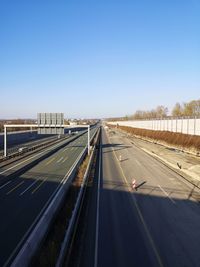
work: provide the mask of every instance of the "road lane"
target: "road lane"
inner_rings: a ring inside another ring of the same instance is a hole
[[[199,229],[200,221],[200,209],[198,201],[199,192],[196,192],[192,186],[187,184],[180,176],[132,144],[130,140],[123,137],[119,134],[115,134],[109,133],[109,138],[103,130],[102,151],[102,164],[101,168],[97,167],[95,174],[94,186],[88,208],[87,220],[84,227],[83,238],[77,265],[69,265],[72,266],[90,267],[119,266],[138,266],[147,267],[152,266],[179,267],[199,267],[200,259],[199,249],[200,239],[200,233]],[[99,201],[99,215],[97,216],[98,197],[97,194],[97,182],[100,182]],[[136,181],[137,191],[131,187],[134,178]],[[95,265],[95,256],[97,259]]]
[[[199,246],[200,242],[200,233],[199,228],[200,222],[199,191],[193,188],[193,186],[188,184],[177,174],[138,148],[130,140],[117,133],[110,135],[110,140],[118,160],[121,154],[122,159],[119,163],[130,186],[133,179],[135,179],[138,186],[137,191],[133,191],[134,197],[144,219],[155,244],[164,266],[182,266],[187,267],[194,266],[198,267],[200,262]]]
[[[63,178],[72,166],[83,150],[87,145],[87,133],[80,138],[81,144],[75,151],[71,151],[65,147],[61,149],[46,159],[45,159],[21,175],[6,181],[0,186],[0,213],[1,217],[0,224],[0,237],[1,235],[0,244],[0,266],[3,266],[10,256],[14,251],[33,223],[57,189],[62,181]],[[76,142],[72,142],[67,146],[70,148],[76,146]],[[61,158],[68,160],[62,161],[57,162]],[[91,132],[91,137],[95,130],[95,128]],[[49,165],[46,165],[48,161]]]
[[[129,189],[123,178],[123,175],[116,160],[115,156],[112,151],[112,147],[103,130],[102,153],[102,170],[100,198],[99,231],[98,256],[98,261],[97,266],[162,266],[162,264],[159,260],[155,252],[156,248],[152,244],[141,222],[141,218],[138,216],[138,212],[132,201]]]
[[[54,144],[53,144],[49,147],[45,148],[41,151],[38,151],[32,155],[26,155],[28,156],[17,160],[16,162],[10,162],[9,160],[7,164],[2,163],[3,165],[1,166],[0,164],[0,183],[3,177],[10,175],[14,172],[25,166],[29,163],[30,163],[44,155],[56,149],[56,148],[60,149],[58,148],[65,145],[68,145],[69,142],[73,142],[73,143],[77,140],[76,139],[73,141],[72,140],[77,137],[72,136],[64,140],[61,140],[61,142]],[[81,138],[86,135],[86,132],[84,136],[83,134],[78,135],[78,139],[79,137],[81,141],[82,140]],[[93,131],[92,129],[91,132]]]

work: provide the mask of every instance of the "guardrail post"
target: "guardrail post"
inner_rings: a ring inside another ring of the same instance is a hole
[[[4,157],[8,156],[7,155],[7,128],[4,124]]]

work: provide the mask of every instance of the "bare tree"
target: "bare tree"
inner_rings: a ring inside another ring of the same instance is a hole
[[[172,115],[175,116],[183,116],[183,108],[179,102],[177,102],[172,110]]]
[[[184,107],[183,114],[186,116],[199,116],[200,114],[200,100],[193,100],[187,103],[184,103]]]
[[[157,107],[156,110],[156,117],[161,118],[167,117],[168,112],[168,108],[161,105]]]

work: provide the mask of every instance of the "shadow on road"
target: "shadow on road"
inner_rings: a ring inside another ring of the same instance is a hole
[[[125,149],[131,148],[131,146],[124,145],[119,143],[113,144],[111,144],[107,143],[109,144],[104,144],[102,145],[103,153],[109,153],[114,151],[112,150],[117,151]],[[110,150],[106,148],[111,148]]]

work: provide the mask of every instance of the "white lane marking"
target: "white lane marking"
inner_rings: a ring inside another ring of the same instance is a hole
[[[63,163],[69,158],[67,157],[61,162]]]
[[[20,162],[17,164],[1,172],[0,173],[1,174],[3,174],[10,170],[11,170],[16,167],[34,158],[38,156],[47,152],[48,151],[52,150],[54,148],[59,146],[60,145],[62,144],[58,144],[50,148],[48,148],[48,149],[37,154],[21,162]]]
[[[167,193],[159,184],[158,186],[161,190],[170,200],[173,204],[177,204],[176,203]]]
[[[97,206],[96,221],[96,225],[95,242],[95,246],[94,263],[94,267],[97,267],[98,263],[98,247],[99,231],[99,208],[100,192],[100,186],[101,170],[101,165],[102,157],[101,159],[102,151],[101,153],[102,149],[101,144],[100,142],[100,148],[99,163],[98,180],[97,197]],[[100,141],[101,143],[101,138]]]
[[[35,181],[29,186],[21,193],[20,192],[20,196],[21,196],[27,191],[36,183],[39,181],[37,180]]]
[[[58,163],[63,160],[64,157],[62,157],[56,162]]]
[[[19,249],[27,236],[28,233],[30,229],[32,229],[34,225],[35,225],[37,221],[40,217],[51,202],[49,199],[47,202],[39,213],[35,219],[32,223],[28,230],[24,235],[22,238],[22,239],[14,250],[11,254],[10,256],[4,265],[7,266],[10,261]],[[77,163],[83,155],[84,149],[82,149],[82,150],[74,163],[68,171],[64,176],[63,178],[57,186],[54,192],[58,191],[56,190],[62,185],[60,184],[64,184],[68,181],[66,179],[72,171],[76,165]],[[93,134],[93,136],[92,139],[94,136]]]
[[[49,160],[45,165],[46,166],[50,164],[55,158],[53,158]]]
[[[140,162],[136,159],[135,158],[136,163],[140,166],[142,166]]]
[[[30,193],[34,194],[36,191],[40,190],[39,189],[45,182],[48,178],[47,176],[45,179],[40,181],[39,185]]]
[[[10,183],[12,182],[10,181],[8,181],[8,182],[1,186],[0,189],[4,188],[4,187]]]
[[[10,194],[21,186],[25,181],[21,181],[20,183],[16,185],[16,186],[6,193],[6,195],[9,195]]]

